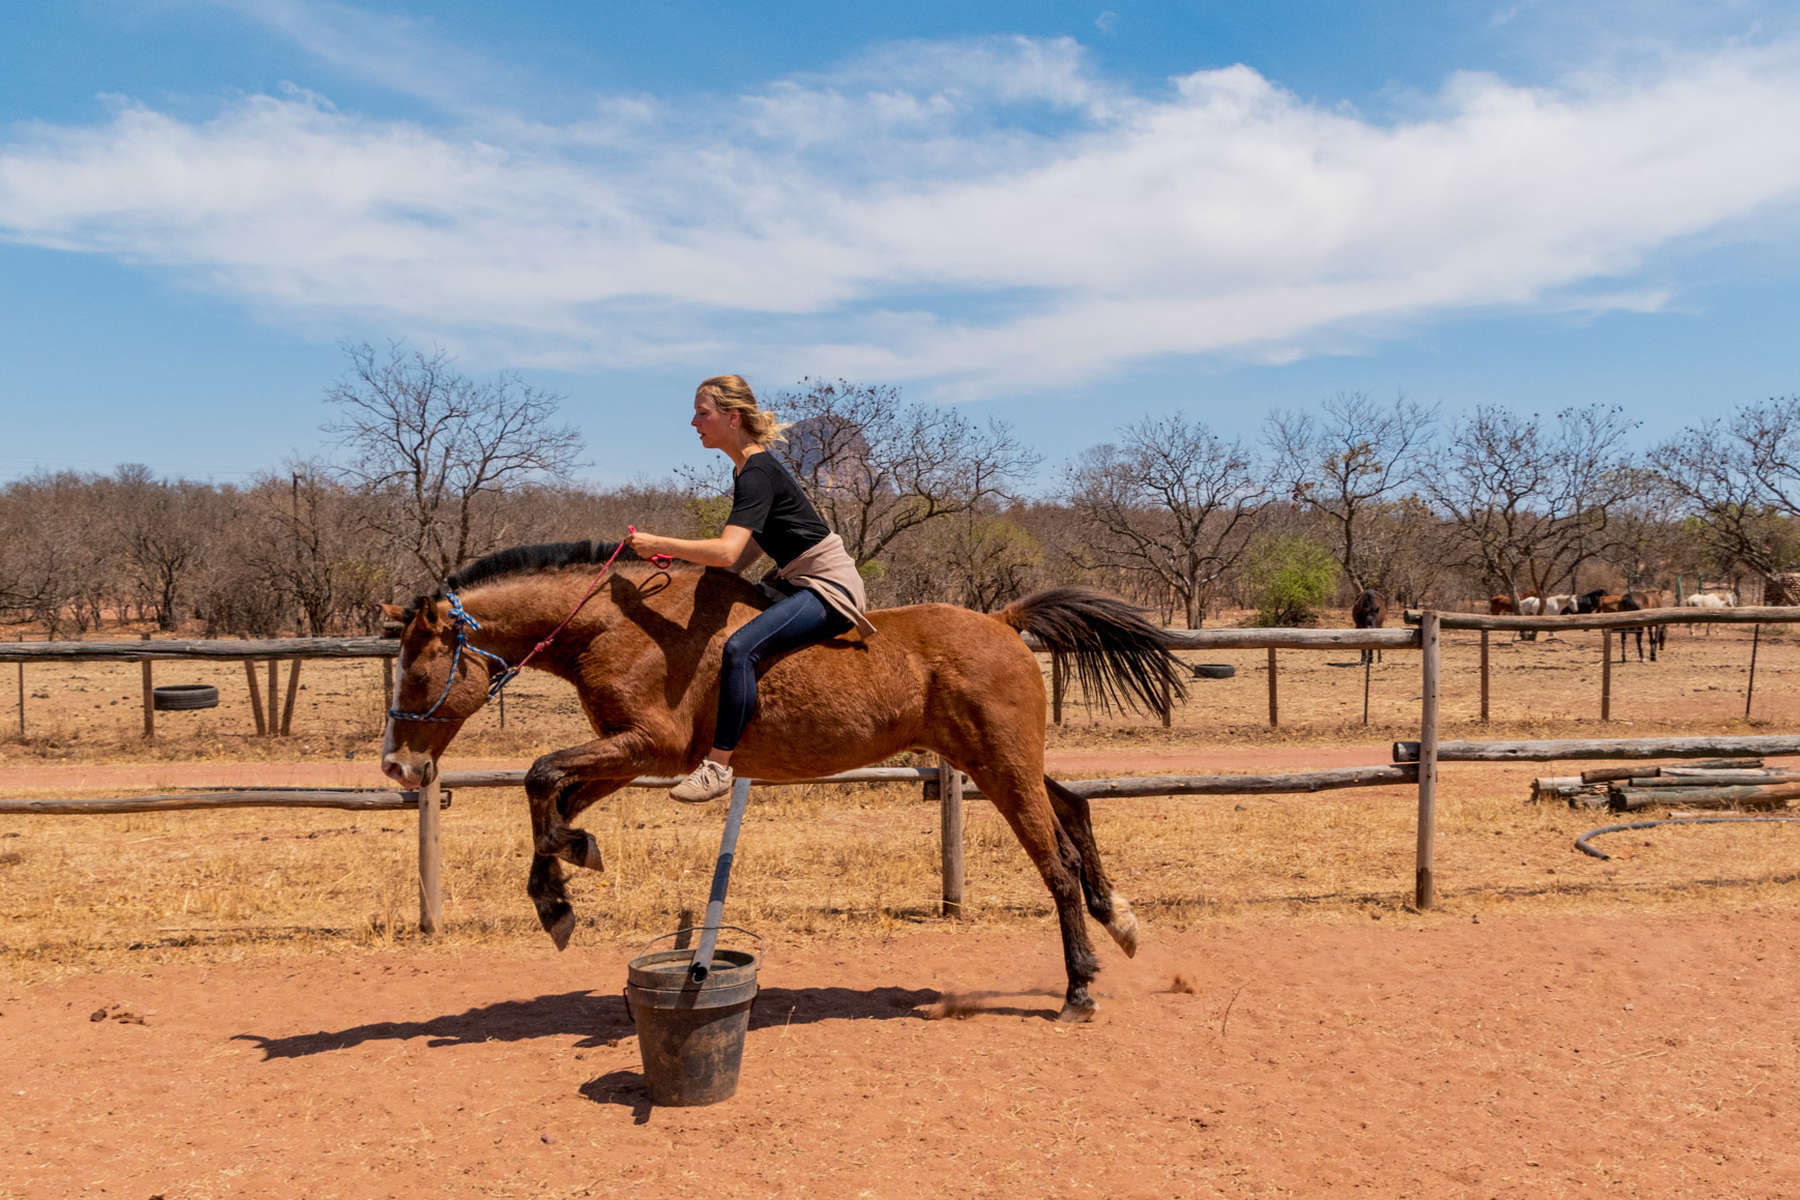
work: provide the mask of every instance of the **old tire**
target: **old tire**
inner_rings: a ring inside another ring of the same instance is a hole
[[[162,711],[196,710],[217,707],[219,700],[218,689],[212,685],[190,684],[161,686],[153,688],[153,708]]]
[[[1222,679],[1234,676],[1235,672],[1235,666],[1228,664],[1199,663],[1193,665],[1192,670],[1194,678]]]

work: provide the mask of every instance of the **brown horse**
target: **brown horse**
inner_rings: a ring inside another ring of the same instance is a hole
[[[1060,923],[1068,985],[1060,1020],[1087,1019],[1096,1009],[1087,988],[1098,970],[1081,903],[1129,955],[1135,953],[1137,924],[1128,902],[1112,888],[1097,851],[1087,802],[1044,776],[1045,697],[1040,666],[1019,635],[1028,632],[1069,662],[1090,697],[1158,712],[1183,689],[1162,633],[1124,602],[1085,589],[1057,588],[1024,598],[992,616],[941,603],[872,612],[878,633],[867,640],[844,635],[777,661],[762,675],[755,717],[734,754],[733,766],[744,778],[801,779],[857,768],[915,746],[936,752],[969,775],[1005,818],[1052,893]],[[600,870],[601,856],[592,835],[568,824],[580,811],[642,774],[680,775],[694,767],[711,744],[723,639],[769,603],[760,590],[733,573],[710,569],[658,570],[625,552],[578,615],[544,647],[542,643],[575,609],[612,544],[566,543],[502,551],[460,571],[440,594],[388,613],[402,623],[399,665],[383,750],[383,773],[409,788],[435,776],[437,759],[466,719],[485,703],[505,667],[541,647],[529,663],[575,685],[596,738],[538,758],[525,777],[535,840],[527,890],[558,949],[566,946],[575,923],[558,859]]]
[[[1377,629],[1383,626],[1385,619],[1385,597],[1373,588],[1364,588],[1353,604],[1351,612],[1354,626],[1359,629]],[[1367,665],[1372,660],[1380,662],[1380,649],[1373,650],[1365,649],[1361,651],[1360,662]]]

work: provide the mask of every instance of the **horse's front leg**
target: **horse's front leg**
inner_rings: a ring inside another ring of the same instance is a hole
[[[570,826],[568,820],[593,803],[623,786],[646,766],[658,764],[664,756],[652,740],[638,731],[608,737],[540,757],[527,772],[525,783],[533,828],[534,854],[526,886],[543,927],[560,950],[566,947],[576,924],[559,859],[593,870],[603,869],[603,859],[596,840],[588,831]]]
[[[559,858],[589,869],[603,870],[603,861],[597,842],[588,831],[570,828],[565,822],[570,815],[623,786],[627,780],[603,780],[570,785],[561,795],[552,795],[549,803],[532,802],[531,811],[534,839],[534,852],[526,888],[539,917],[541,926],[548,932],[559,950],[566,948],[576,923]]]

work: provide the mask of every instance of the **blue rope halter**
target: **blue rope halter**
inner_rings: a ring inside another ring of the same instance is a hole
[[[517,673],[517,669],[509,666],[503,658],[469,643],[466,636],[467,629],[480,630],[481,624],[463,608],[460,599],[454,591],[446,589],[445,595],[449,603],[456,641],[450,674],[440,694],[428,708],[418,713],[403,712],[391,707],[387,714],[391,719],[426,722],[451,722],[462,718],[433,716],[445,701],[457,677],[464,651],[486,658],[499,665],[501,671],[490,683],[487,694],[491,700]]]

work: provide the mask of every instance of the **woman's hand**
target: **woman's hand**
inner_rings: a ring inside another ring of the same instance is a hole
[[[652,534],[637,531],[634,526],[628,526],[628,533],[625,543],[641,559],[665,566],[671,562],[671,539]]]

